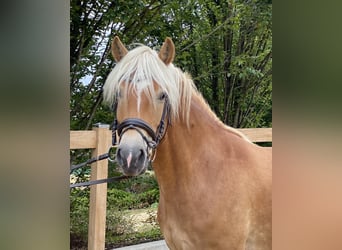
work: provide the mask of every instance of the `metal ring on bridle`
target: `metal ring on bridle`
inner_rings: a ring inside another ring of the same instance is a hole
[[[113,146],[112,148],[111,146],[108,152],[108,160],[113,163],[116,163],[116,150],[114,151],[115,148],[117,148]]]

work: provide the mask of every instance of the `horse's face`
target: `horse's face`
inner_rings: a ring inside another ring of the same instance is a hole
[[[166,102],[167,97],[157,83],[150,79],[142,79],[136,80],[136,76],[141,75],[134,72],[130,76],[133,81],[125,79],[120,84],[120,90],[117,97],[117,114],[119,141],[116,156],[118,164],[122,169],[125,175],[134,176],[141,174],[146,170],[150,161],[154,155],[154,150],[160,140],[157,139],[161,126],[161,119],[164,121]],[[170,38],[167,38],[159,53],[159,59],[167,65],[172,62],[174,55],[174,45]],[[112,54],[118,64],[124,56],[129,53],[117,36],[112,43]]]
[[[152,131],[156,131],[163,113],[165,94],[155,85],[155,93],[148,96],[143,92],[140,93],[128,88],[127,83],[124,83],[120,94],[118,98],[117,113],[117,119],[119,124],[122,124],[129,119],[138,119],[142,121],[152,129]],[[117,159],[119,166],[121,166],[125,175],[131,176],[135,176],[145,172],[153,153],[153,150],[149,144],[154,138],[143,128],[133,126],[132,127],[128,126],[122,129],[117,152]]]

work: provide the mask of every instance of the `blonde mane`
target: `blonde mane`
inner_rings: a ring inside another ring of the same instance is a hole
[[[246,136],[238,130],[223,123],[217,116],[210,107],[206,100],[204,99],[202,95],[199,91],[195,90],[193,93],[193,95],[197,97],[198,98],[196,98],[199,105],[207,111],[208,115],[212,118],[213,122],[215,122],[219,124],[223,129],[228,131],[234,134],[251,143],[252,143],[247,136]]]
[[[177,119],[181,116],[188,125],[191,100],[192,95],[197,96],[203,106],[209,113],[213,120],[221,124],[223,128],[235,134],[248,141],[248,138],[237,130],[227,126],[222,122],[210,108],[206,101],[197,90],[190,76],[182,71],[171,63],[167,65],[159,59],[157,52],[146,46],[140,45],[127,53],[116,65],[107,78],[104,87],[104,101],[110,104],[114,103],[120,91],[120,88],[123,82],[130,83],[125,85],[126,88],[132,89],[136,92],[139,103],[141,93],[145,93],[154,106],[157,99],[153,98],[156,95],[154,87],[154,83],[158,84],[159,88],[168,96],[172,118],[173,120]]]

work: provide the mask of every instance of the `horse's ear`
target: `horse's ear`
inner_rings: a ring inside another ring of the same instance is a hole
[[[118,36],[115,36],[112,42],[111,47],[111,51],[114,58],[116,62],[119,62],[128,52],[128,51],[121,41]]]
[[[158,54],[160,59],[167,65],[173,62],[175,54],[175,47],[173,41],[170,39],[172,38],[167,37],[164,42]]]

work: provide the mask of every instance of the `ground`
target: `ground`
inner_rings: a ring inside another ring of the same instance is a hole
[[[136,232],[138,232],[150,230],[157,225],[156,219],[157,213],[156,209],[153,209],[150,208],[146,209],[138,209],[130,210],[124,217],[133,222],[132,230]]]

